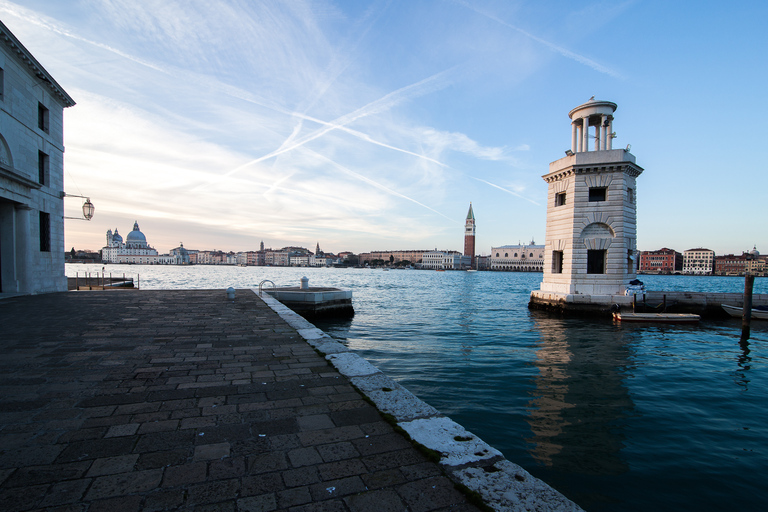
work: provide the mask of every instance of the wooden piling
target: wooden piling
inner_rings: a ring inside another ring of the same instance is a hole
[[[752,302],[752,298],[754,279],[754,275],[748,273],[745,277],[745,284],[743,304],[742,325],[742,329],[741,340],[744,341],[750,338],[750,331]]]

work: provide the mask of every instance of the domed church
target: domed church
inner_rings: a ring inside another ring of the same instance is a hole
[[[106,234],[107,240],[107,244],[102,250],[102,261],[105,263],[122,263],[153,264],[158,263],[158,252],[147,243],[145,235],[141,231],[136,220],[133,229],[126,237],[124,242],[116,227],[114,233],[109,229]]]

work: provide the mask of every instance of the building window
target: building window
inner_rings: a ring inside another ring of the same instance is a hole
[[[40,103],[38,103],[38,128],[42,130],[47,133],[49,132],[49,110],[44,106]]]
[[[634,192],[633,188],[627,188],[627,199],[629,203],[633,204],[635,200],[634,199]]]
[[[4,72],[3,68],[0,68],[0,100],[4,100]]]
[[[555,207],[562,206],[566,204],[566,195],[565,191],[560,193],[556,193],[555,198]]]
[[[552,273],[561,274],[563,271],[563,251],[553,251],[552,256]]]
[[[50,214],[45,212],[39,211],[39,225],[40,247],[40,252],[50,252],[51,250],[50,218]]]
[[[587,274],[605,274],[605,268],[606,250],[587,250]]]
[[[606,201],[607,189],[606,187],[589,187],[589,195],[588,202],[601,202]]]
[[[38,151],[38,182],[42,185],[49,185],[49,156],[41,151]]]

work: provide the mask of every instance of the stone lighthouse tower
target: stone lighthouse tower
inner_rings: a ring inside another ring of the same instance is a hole
[[[543,280],[539,290],[532,292],[531,303],[575,302],[612,303],[610,296],[623,295],[630,281],[636,278],[635,268],[636,238],[636,179],[644,170],[635,163],[635,157],[627,149],[612,149],[615,103],[592,99],[568,112],[571,119],[571,146],[565,157],[550,163],[548,173],[543,176],[548,185],[545,254]]]
[[[464,252],[464,256],[471,256],[470,268],[475,268],[475,238],[476,230],[475,219],[471,202],[469,208],[465,223],[465,233]]]

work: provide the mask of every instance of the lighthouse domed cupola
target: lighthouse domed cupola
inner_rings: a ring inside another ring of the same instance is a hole
[[[593,96],[589,101],[573,109],[568,113],[572,121],[571,153],[590,152],[590,137],[594,140],[591,151],[606,151],[612,149],[612,140],[615,136],[613,129],[613,114],[618,106],[612,102],[595,100]]]

